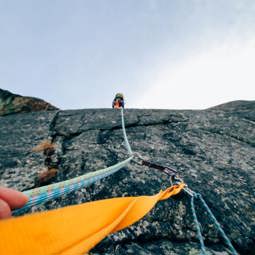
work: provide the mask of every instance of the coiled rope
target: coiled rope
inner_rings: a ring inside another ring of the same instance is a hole
[[[41,204],[47,201],[55,199],[61,196],[88,186],[102,179],[115,173],[124,167],[128,165],[128,164],[133,158],[133,154],[126,134],[124,116],[124,111],[121,107],[121,119],[124,141],[124,143],[130,157],[112,166],[99,170],[82,175],[69,180],[64,181],[45,186],[33,189],[28,190],[23,192],[25,195],[29,197],[29,201],[21,208],[13,211],[13,215],[18,215],[22,214],[32,207],[36,205]]]

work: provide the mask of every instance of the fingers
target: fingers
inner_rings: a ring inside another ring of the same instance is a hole
[[[19,208],[26,204],[27,200],[28,202],[28,197],[26,196],[22,193],[18,191],[8,188],[0,187],[0,200],[4,201],[10,206],[8,207],[12,209],[17,208]],[[0,206],[1,208],[1,203]],[[2,209],[5,210],[7,209]]]
[[[10,217],[11,217],[11,210],[9,206],[4,200],[0,199],[0,219],[4,219]]]

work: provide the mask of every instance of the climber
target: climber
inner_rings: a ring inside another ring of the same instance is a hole
[[[121,93],[117,93],[115,96],[115,97],[112,104],[112,108],[116,108],[118,109],[122,107],[123,109],[124,107],[124,95]]]

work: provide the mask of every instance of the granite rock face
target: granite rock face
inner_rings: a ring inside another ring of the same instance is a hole
[[[40,99],[32,97],[26,97],[14,94],[6,90],[4,90],[0,89],[0,116],[16,113],[27,112],[42,111],[46,111],[57,110],[58,108]]]
[[[202,194],[207,203],[240,254],[254,254],[255,248],[255,148],[255,101],[238,101],[201,111],[125,109],[126,130],[132,149],[148,160],[177,169],[179,174],[191,189]],[[32,152],[32,148],[45,139],[51,140],[56,146],[55,157],[58,164],[58,174],[51,182],[57,182],[111,165],[127,157],[122,135],[120,114],[119,110],[105,109],[55,111],[47,112],[24,113],[0,117],[0,184],[22,190],[31,189],[37,185],[35,181],[38,174],[44,167],[44,154]],[[92,250],[91,254],[106,254],[110,255],[133,254],[147,255],[170,254],[199,254],[199,245],[196,235],[196,230],[191,211],[190,199],[185,193],[175,198],[162,201],[144,218],[130,227],[108,237]],[[161,172],[132,162],[128,167],[87,188],[33,208],[31,211],[39,211],[89,201],[119,196],[144,195],[154,194],[170,185],[169,177]],[[196,201],[197,214],[200,221],[208,254],[231,254],[199,201]]]

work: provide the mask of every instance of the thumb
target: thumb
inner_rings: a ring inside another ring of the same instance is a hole
[[[11,217],[11,210],[9,206],[4,200],[0,199],[0,219],[2,219],[6,218]]]

